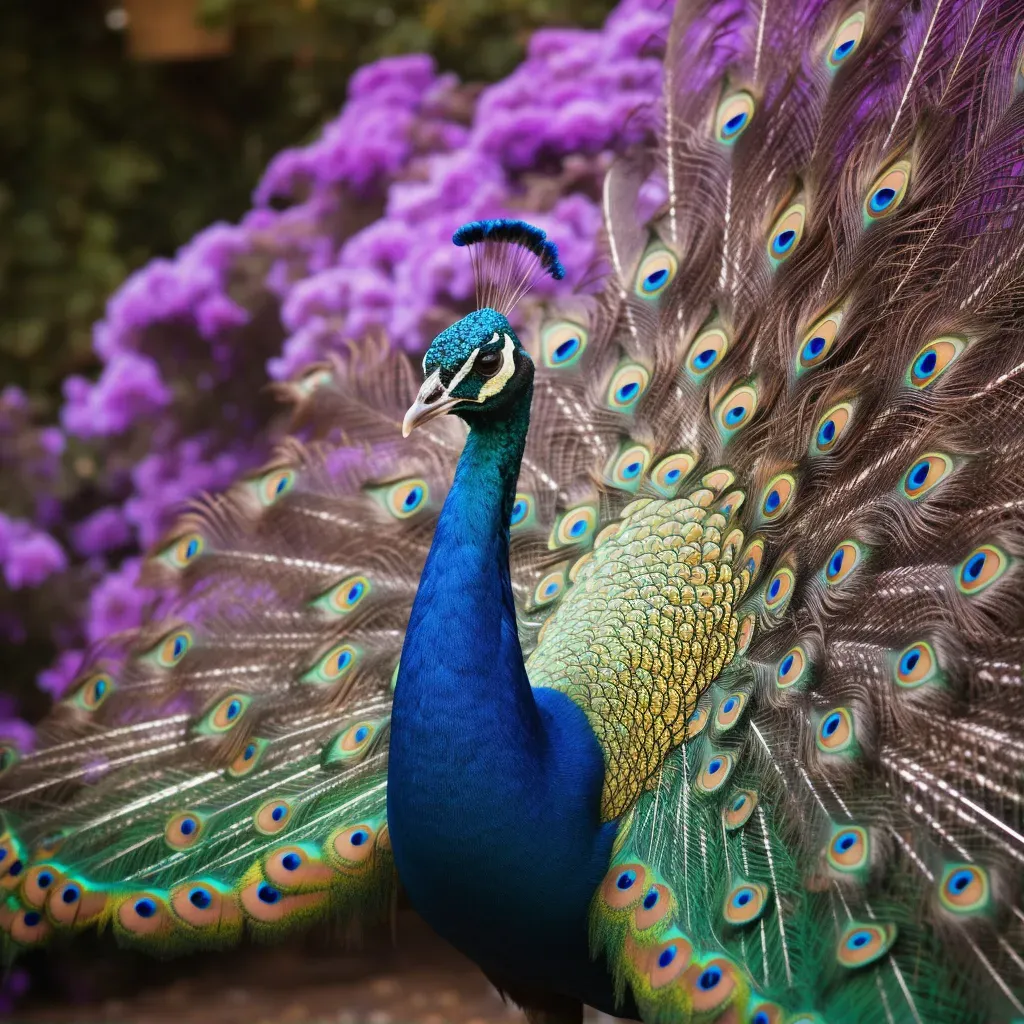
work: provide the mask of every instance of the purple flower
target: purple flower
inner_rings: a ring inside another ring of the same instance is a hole
[[[93,437],[122,433],[141,415],[152,413],[170,404],[173,396],[162,378],[156,363],[148,357],[129,352],[118,354],[108,362],[96,384],[91,386],[80,377],[70,377],[64,384],[66,403],[62,411],[62,421],[68,431],[81,437]]]
[[[53,574],[66,568],[67,560],[63,549],[53,537],[22,520],[12,520],[0,513],[0,562],[3,566],[4,579],[11,590],[37,586]]]
[[[138,578],[142,563],[141,559],[129,559],[119,570],[108,575],[92,592],[86,624],[86,636],[90,642],[95,643],[109,636],[136,628],[142,624],[144,607],[152,597],[152,592],[138,586]]]
[[[75,548],[81,555],[89,556],[115,550],[128,544],[132,537],[131,528],[122,510],[118,507],[110,506],[97,511],[73,528],[72,537]]]
[[[37,678],[37,685],[55,700],[60,699],[83,667],[84,652],[79,650],[66,650],[61,653],[50,667],[40,672]]]

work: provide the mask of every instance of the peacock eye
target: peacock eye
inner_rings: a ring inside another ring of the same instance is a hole
[[[502,355],[500,351],[488,351],[480,354],[475,361],[474,368],[480,375],[486,378],[492,377],[498,372],[502,365]]]

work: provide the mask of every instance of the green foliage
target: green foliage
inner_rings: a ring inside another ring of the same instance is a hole
[[[278,149],[304,141],[342,105],[349,75],[360,65],[382,56],[424,49],[464,78],[491,80],[509,72],[521,58],[531,30],[544,24],[598,25],[613,5],[608,0],[399,0],[389,5],[367,0],[202,0],[204,17],[233,27],[235,46],[227,57],[192,62],[144,63],[129,59],[125,36],[109,28],[106,17],[116,0],[54,0],[44,4],[4,4],[0,14],[0,383],[15,383],[57,407],[62,377],[92,370],[91,327],[110,292],[135,268],[153,256],[170,253],[206,224],[240,216],[263,166]]]

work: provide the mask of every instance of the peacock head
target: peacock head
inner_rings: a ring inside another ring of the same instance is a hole
[[[505,316],[491,307],[474,311],[436,336],[424,357],[423,366],[425,380],[414,403],[407,412],[403,424],[403,435],[408,436],[415,427],[446,413],[453,412],[472,424],[482,418],[503,418],[528,390],[533,378],[533,363]]]
[[[521,220],[497,219],[471,222],[460,227],[453,235],[454,245],[468,248],[473,264],[479,308],[434,337],[423,362],[425,381],[403,421],[403,435],[408,436],[414,427],[451,411],[471,424],[508,418],[524,399],[528,401],[535,367],[507,319],[519,299],[544,274],[560,281],[565,275],[555,243],[548,239],[544,231]]]

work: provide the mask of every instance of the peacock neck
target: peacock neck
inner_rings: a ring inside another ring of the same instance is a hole
[[[522,742],[528,742],[537,727],[537,714],[519,643],[509,565],[509,522],[529,423],[530,389],[525,390],[508,417],[498,422],[482,418],[473,424],[436,529],[434,540],[422,575],[407,634],[396,701],[406,702],[431,719],[441,707],[484,728],[488,721],[500,725],[507,741],[509,729],[517,729]],[[405,668],[417,665],[415,676]]]

